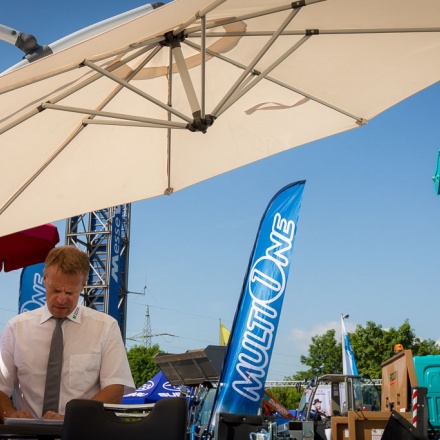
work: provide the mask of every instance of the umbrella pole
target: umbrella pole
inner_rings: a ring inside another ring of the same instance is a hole
[[[173,193],[173,189],[171,186],[171,147],[172,131],[169,127],[167,130],[167,187],[164,192],[165,195],[170,195]],[[168,91],[168,100],[167,105],[170,109],[172,106],[172,97],[173,75],[173,55],[171,49],[169,52],[169,68]],[[169,110],[167,114],[168,116],[168,121],[171,121],[171,113]]]
[[[206,16],[202,16],[201,19],[201,118],[204,119],[205,117],[205,94],[206,88],[205,90],[206,80]]]

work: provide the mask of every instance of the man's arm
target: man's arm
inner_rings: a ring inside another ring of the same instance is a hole
[[[100,401],[106,403],[120,404],[122,400],[124,392],[124,385],[114,384],[113,385],[109,385],[105,387],[94,396],[90,399],[93,400]]]
[[[13,405],[11,400],[4,392],[0,391],[0,419],[3,424],[6,417],[19,418],[29,418],[33,419],[34,418],[29,410],[25,409],[21,410],[17,410]]]
[[[104,388],[95,395],[90,399],[93,400],[100,401],[104,403],[120,404],[123,398],[124,386],[116,384],[114,385],[110,385]],[[43,419],[64,419],[64,415],[52,411],[48,411],[43,415]]]

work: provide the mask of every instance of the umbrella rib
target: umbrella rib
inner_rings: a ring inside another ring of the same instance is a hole
[[[216,118],[220,112],[222,108],[240,86],[243,81],[254,68],[256,65],[267,52],[269,49],[275,42],[278,38],[280,34],[288,25],[300,10],[299,8],[291,11],[288,16],[281,24],[277,30],[273,34],[263,47],[254,58],[230,89],[220,101],[211,113],[214,118]]]
[[[165,128],[165,126],[158,124],[154,124],[139,122],[131,121],[113,120],[95,120],[93,117],[94,116],[83,119],[84,124],[112,125],[131,126],[146,127]],[[139,72],[142,69],[154,58],[161,49],[161,45],[155,48],[143,61],[139,63],[137,67],[128,74],[124,79],[127,81],[129,81],[135,77]],[[111,100],[117,94],[123,89],[122,85],[118,84],[118,87],[111,93],[106,98],[96,110],[102,110]],[[139,55],[142,55],[144,51],[138,51]],[[101,77],[103,76],[99,73],[96,74]],[[112,72],[115,69],[111,69]]]
[[[170,128],[167,131],[166,145],[167,151],[167,187],[164,191],[164,195],[171,195],[175,189],[171,185],[171,153],[172,147],[171,143],[172,137],[172,132]],[[168,68],[169,72],[168,87],[168,93],[167,102],[170,107],[172,106],[172,97],[173,75],[173,67],[172,69],[173,61],[173,55],[171,50],[169,50],[169,55],[168,62],[169,66]],[[168,120],[171,120],[171,115],[168,111]]]
[[[55,103],[71,95],[77,91],[89,85],[102,77],[100,74],[96,74],[86,79],[80,83],[76,84],[65,91],[50,99],[50,103]],[[1,134],[18,125],[28,119],[37,114],[42,110],[40,105],[39,107],[34,108],[28,112],[12,122],[4,126],[0,130],[0,134]],[[123,61],[119,61],[113,64],[108,67],[109,71],[112,71],[120,67],[129,61],[141,55],[151,49],[151,47],[145,47],[133,54],[128,57]]]
[[[156,128],[179,129],[186,129],[188,124],[182,124],[182,126],[176,126],[170,127],[170,124],[166,122],[161,123],[151,123],[136,121],[130,121],[114,119],[115,120],[101,120],[85,118],[82,122],[87,125],[102,125],[125,126],[129,126],[151,128]]]
[[[32,83],[32,84],[57,76],[65,73],[69,71],[77,69],[81,67],[81,63],[79,64],[69,65],[64,68],[36,78],[32,78],[31,82],[28,80],[16,83],[9,87],[4,89],[0,93],[0,95],[26,86]],[[95,62],[97,62],[110,57],[111,56],[115,57],[121,54],[127,53],[128,50],[132,50],[140,47],[141,49],[139,53],[144,52],[151,49],[151,47],[156,47],[159,42],[163,41],[163,37],[157,37],[150,40],[143,42],[142,44],[132,45],[128,48],[120,51],[109,54],[107,53],[103,56],[89,58]],[[132,56],[127,58],[122,64],[125,64],[125,62],[133,57],[138,56],[138,52]]]
[[[218,116],[224,112],[229,107],[238,100],[259,82],[263,79],[276,67],[285,59],[292,53],[305,43],[311,36],[304,36],[302,39],[292,46],[292,47],[276,60],[262,72],[255,76],[252,81],[242,88],[236,91],[229,101],[220,109],[217,115]]]
[[[173,31],[174,36],[175,36],[179,35],[182,31],[184,32],[190,25],[198,20],[202,17],[207,15],[210,12],[226,1],[227,0],[214,0],[213,2],[208,5],[203,9],[200,10],[177,28]],[[200,27],[197,28],[200,30]]]
[[[148,94],[144,92],[136,87],[112,74],[106,70],[96,65],[92,62],[86,59],[83,63],[87,66],[105,76],[124,87],[155,104],[163,109],[172,113],[176,116],[190,123],[192,122],[192,119],[180,112],[170,107]]]
[[[324,35],[369,34],[384,34],[391,33],[389,34],[402,33],[436,33],[440,32],[440,27],[435,28],[394,28],[372,29],[321,29],[315,30],[316,34]],[[226,37],[267,37],[274,33],[270,31],[245,31],[241,32],[217,31],[206,32],[206,37],[215,37],[219,38]],[[283,31],[279,36],[288,36],[303,35],[313,30],[293,30]],[[188,38],[200,38],[202,33],[196,32],[188,35]]]
[[[299,89],[285,83],[277,79],[270,76],[264,76],[266,80],[299,94],[313,101],[323,105],[349,117],[357,121],[361,125],[366,124],[366,120],[362,118],[335,106],[317,97]],[[208,54],[228,63],[243,70],[246,69],[246,65],[242,64],[219,53],[213,51],[209,49],[205,50]],[[201,50],[200,46],[193,42],[186,40],[184,43],[197,50]],[[260,75],[259,71],[253,70],[255,71],[250,72],[255,75]]]
[[[199,131],[206,133],[207,128],[212,125],[213,119],[210,115],[206,118],[202,116],[202,108],[198,100],[197,94],[196,94],[193,82],[189,73],[189,70],[184,57],[181,46],[181,42],[183,35],[174,36],[173,32],[169,32],[165,34],[166,40],[166,46],[170,47],[171,56],[169,69],[170,75],[173,70],[172,60],[174,59],[177,70],[180,76],[185,93],[192,113],[193,119],[188,126],[189,131]],[[202,76],[201,80],[202,88],[201,92],[204,100],[204,86],[205,80],[203,76],[205,72],[202,65]],[[172,108],[170,103],[168,108]]]
[[[48,102],[41,105],[43,109],[50,109],[71,112],[76,113],[89,114],[99,116],[124,120],[141,122],[151,124],[166,126],[173,128],[186,128],[187,124],[179,122],[165,121],[157,119],[143,117],[131,115],[126,115],[118,113],[102,111],[96,110],[62,105],[54,104]]]
[[[173,45],[172,50],[173,55],[176,62],[177,68],[179,72],[185,92],[187,96],[193,117],[200,116],[201,108],[197,98],[193,84],[191,80],[187,66],[179,43],[178,45]]]
[[[118,51],[97,56],[90,56],[88,59],[94,62],[98,62],[111,56],[115,57],[122,54],[125,54],[132,50],[139,48],[147,48],[147,50],[153,47],[155,47],[163,41],[163,35],[158,37],[154,37],[138,43],[134,43],[129,45],[129,46]]]
[[[0,208],[0,215],[8,209],[9,207],[50,164],[78,134],[87,125],[81,124],[75,129],[52,155],[34,172],[32,176],[23,183],[17,190]],[[26,115],[24,115],[23,120],[35,113],[41,111],[46,108],[51,108],[55,109],[82,113],[89,114],[102,115],[110,117],[115,117],[116,114],[88,109],[79,109],[72,107],[62,106],[48,102],[41,105],[36,109],[34,109]],[[154,123],[158,122],[159,126],[163,124],[163,121],[144,118],[138,118],[133,115],[134,120],[149,123]],[[68,93],[65,92],[55,98],[58,101],[74,92],[70,89]],[[170,122],[168,125],[177,124],[177,128],[186,128],[187,124]],[[96,76],[85,81],[86,85],[92,82],[101,76],[95,75]],[[81,86],[73,87],[73,89],[80,89],[84,87],[84,81]],[[125,115],[124,115],[118,115],[117,117],[131,119]],[[111,66],[112,69],[116,69],[118,64],[117,62],[115,65]],[[138,53],[147,51],[147,48],[143,48]],[[12,123],[9,128],[12,128]]]
[[[32,183],[67,146],[78,134],[85,126],[81,125],[74,129],[65,141],[61,144],[59,148],[54,151],[49,157],[32,175],[32,176],[25,181],[0,208],[0,215],[2,215],[17,198],[29,187]]]
[[[299,0],[285,5],[273,8],[267,9],[257,12],[240,16],[235,16],[228,19],[224,19],[216,21],[215,20],[207,25],[207,29],[213,28],[251,19],[269,15],[276,13],[283,12],[287,10],[294,9],[298,9],[312,4],[321,2],[327,0]],[[197,26],[190,29],[183,30],[185,35],[187,37],[193,36],[193,33],[201,32],[201,26]]]

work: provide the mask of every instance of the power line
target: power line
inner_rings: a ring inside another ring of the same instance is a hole
[[[143,342],[147,348],[152,348],[152,338],[160,336],[169,336],[176,337],[178,336],[168,333],[161,333],[153,334],[151,330],[151,325],[150,318],[149,307],[147,304],[146,308],[145,323],[144,327],[143,332],[129,338],[127,338],[128,340],[137,341]]]

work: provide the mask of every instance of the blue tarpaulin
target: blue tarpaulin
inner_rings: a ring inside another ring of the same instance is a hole
[[[180,394],[180,386],[172,386],[161,371],[151,379],[132,393],[123,396],[122,404],[139,404],[154,403],[163,398],[170,397],[178,397]]]

